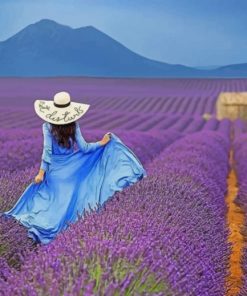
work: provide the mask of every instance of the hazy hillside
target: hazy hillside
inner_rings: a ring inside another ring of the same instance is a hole
[[[135,53],[117,41],[92,26],[88,26],[75,29],[59,24],[54,21],[44,19],[28,26],[5,41],[0,42],[0,76],[95,76],[118,77],[212,77],[216,75],[220,77],[232,75],[242,77],[246,75],[247,64],[241,65],[234,65],[223,67],[216,69],[198,69],[177,64],[176,65],[155,61],[144,57]]]

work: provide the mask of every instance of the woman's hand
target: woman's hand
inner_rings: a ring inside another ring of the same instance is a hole
[[[44,177],[44,172],[45,171],[41,170],[39,172],[35,177],[34,181],[35,183],[39,183],[43,181]]]
[[[102,146],[103,145],[105,145],[111,140],[111,136],[110,133],[106,133],[103,137],[101,141]]]

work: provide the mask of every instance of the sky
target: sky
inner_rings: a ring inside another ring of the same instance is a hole
[[[4,41],[28,25],[45,18],[76,28],[91,25],[102,31],[118,41],[133,51],[148,58],[173,64],[182,64],[188,66],[201,66],[222,65],[242,63],[247,63],[247,19],[246,15],[247,9],[247,0],[131,0],[29,0],[0,0],[0,41]]]

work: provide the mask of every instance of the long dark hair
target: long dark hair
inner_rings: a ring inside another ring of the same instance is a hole
[[[51,132],[57,141],[59,145],[60,145],[69,149],[70,147],[71,149],[71,144],[73,147],[75,140],[76,123],[75,121],[70,123],[62,125],[60,124],[55,124],[51,123]],[[70,139],[72,139],[72,144],[70,140]]]

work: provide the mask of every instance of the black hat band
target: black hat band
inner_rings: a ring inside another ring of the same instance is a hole
[[[61,108],[68,107],[69,106],[71,102],[69,102],[65,104],[56,104],[54,101],[54,106]]]

